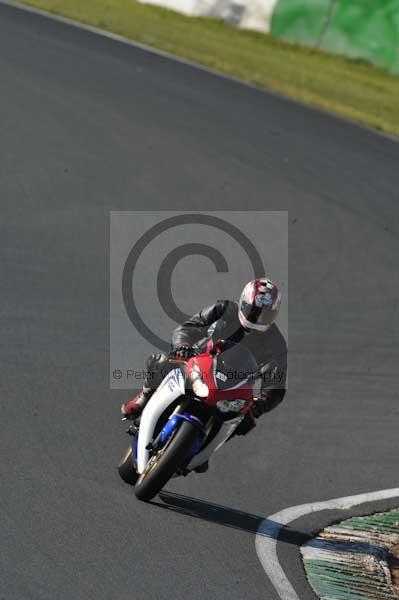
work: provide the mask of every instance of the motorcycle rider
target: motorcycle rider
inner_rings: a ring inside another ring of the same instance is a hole
[[[254,419],[276,407],[284,399],[287,367],[287,347],[283,336],[274,322],[278,314],[281,302],[281,293],[276,284],[266,277],[262,277],[249,282],[245,286],[238,302],[226,300],[219,300],[214,304],[201,310],[175,329],[172,339],[172,350],[169,357],[187,359],[199,352],[199,348],[208,340],[229,340],[243,345],[252,353],[258,365],[257,378],[261,379],[260,395],[256,398],[252,411],[252,417],[249,413],[236,430],[235,435],[244,435],[255,426]],[[169,364],[166,354],[153,354],[148,358],[146,366],[146,376],[142,391],[121,407],[122,415],[129,419],[137,419],[153,393],[166,375],[175,365]]]

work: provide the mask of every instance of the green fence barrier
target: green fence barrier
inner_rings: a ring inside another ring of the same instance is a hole
[[[354,58],[364,59],[386,68],[393,72],[399,73],[399,0],[279,0],[272,17],[271,28],[272,34],[287,39],[308,45],[318,46],[330,52],[341,54]]]

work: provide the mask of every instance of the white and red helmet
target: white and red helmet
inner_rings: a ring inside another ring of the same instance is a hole
[[[238,305],[238,314],[241,325],[246,329],[264,332],[268,330],[270,326],[276,318],[278,314],[281,302],[281,293],[276,285],[269,279],[265,277],[256,279],[247,283],[242,292]]]

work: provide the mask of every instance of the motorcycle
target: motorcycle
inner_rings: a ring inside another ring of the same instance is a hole
[[[158,494],[171,478],[180,475],[184,476],[206,464],[210,456],[224,444],[234,433],[247,414],[251,415],[251,410],[254,402],[253,389],[257,366],[254,358],[248,350],[239,344],[220,340],[207,342],[203,351],[187,360],[170,359],[171,369],[147,403],[139,420],[133,422],[127,431],[132,437],[132,441],[118,468],[120,475],[125,482],[134,485],[134,493],[139,500],[148,501]]]

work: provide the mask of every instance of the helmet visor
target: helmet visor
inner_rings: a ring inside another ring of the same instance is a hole
[[[272,310],[265,307],[261,308],[255,306],[242,303],[240,313],[240,315],[246,323],[248,327],[254,326],[258,326],[266,329],[273,323],[277,316],[279,311],[279,308]]]

